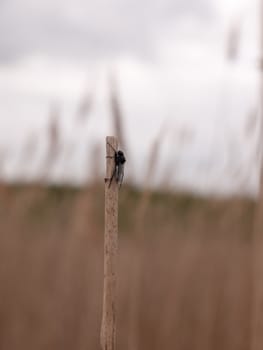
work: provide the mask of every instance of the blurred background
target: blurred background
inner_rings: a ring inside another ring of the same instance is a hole
[[[262,145],[262,95],[261,88],[263,12],[260,0],[184,0],[128,1],[38,0],[0,0],[0,349],[98,349],[102,306],[103,264],[105,135],[116,135],[127,158],[124,183],[119,196],[119,265],[117,338],[118,348],[130,350],[149,349],[219,349],[263,349],[263,276],[262,245],[263,209],[261,171]]]

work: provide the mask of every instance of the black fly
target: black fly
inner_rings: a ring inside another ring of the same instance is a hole
[[[106,157],[109,158],[114,158],[115,163],[115,167],[113,171],[112,175],[110,179],[109,186],[110,188],[113,178],[115,177],[117,184],[118,182],[119,187],[121,187],[123,181],[124,173],[124,164],[126,161],[124,154],[121,150],[115,150],[115,149],[109,142],[108,145],[112,148],[114,152],[114,156],[113,157],[109,156]]]

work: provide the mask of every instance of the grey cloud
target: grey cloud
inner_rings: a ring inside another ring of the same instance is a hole
[[[160,0],[156,1],[150,0],[141,1],[135,0],[99,0],[95,2],[84,0],[72,0],[68,1],[56,0],[37,1],[33,0],[0,0],[0,60],[14,59],[32,52],[40,52],[52,55],[59,55],[95,58],[113,55],[127,51],[142,55],[146,55],[154,51],[155,37],[167,24],[175,27],[178,19],[190,16],[200,22],[205,22],[215,16],[211,0]]]

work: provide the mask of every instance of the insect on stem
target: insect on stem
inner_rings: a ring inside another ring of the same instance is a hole
[[[110,179],[109,183],[109,187],[110,187],[113,179],[115,177],[117,184],[118,182],[119,188],[120,188],[122,184],[124,176],[124,164],[126,161],[123,151],[119,150],[117,151],[108,141],[107,144],[111,147],[114,152],[114,156],[108,156],[105,158],[114,158],[115,164],[115,166]]]

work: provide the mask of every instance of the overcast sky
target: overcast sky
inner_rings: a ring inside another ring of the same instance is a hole
[[[131,162],[138,170],[134,176],[136,181],[142,181],[144,165],[152,143],[163,123],[169,126],[166,131],[160,154],[160,169],[155,180],[158,185],[168,170],[172,173],[171,185],[193,188],[203,192],[235,192],[240,190],[253,192],[257,190],[258,158],[256,152],[257,147],[259,119],[258,110],[258,63],[259,59],[258,36],[258,0],[171,0],[143,1],[99,0],[95,2],[84,0],[47,0],[43,1],[23,0],[0,0],[0,148],[9,152],[8,160],[4,165],[5,176],[12,178],[21,172],[21,153],[31,139],[37,137],[39,141],[35,164],[45,151],[45,128],[49,120],[50,106],[55,103],[59,110],[64,142],[76,148],[67,166],[68,175],[81,182],[87,168],[87,148],[91,149],[98,143],[103,144],[105,135],[112,133],[108,103],[108,78],[111,72],[115,72],[125,123],[125,130],[131,154]],[[88,123],[80,127],[74,124],[79,101],[90,91],[94,92],[94,102]],[[238,55],[231,60],[227,59],[226,49],[231,35],[238,28]],[[23,168],[24,173],[33,175],[33,165]],[[63,170],[57,169],[57,179],[61,176]]]

